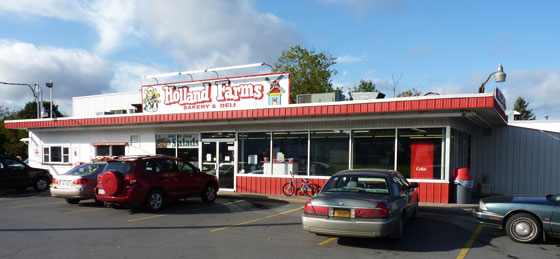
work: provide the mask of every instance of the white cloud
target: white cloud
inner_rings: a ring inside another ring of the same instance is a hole
[[[346,55],[340,56],[336,58],[336,62],[340,64],[341,63],[354,63],[359,62],[365,60],[367,56],[365,54],[361,56],[356,56]]]
[[[15,12],[28,19],[35,19],[37,16],[55,18],[63,20],[75,21],[83,23],[95,29],[99,35],[99,40],[95,47],[96,51],[101,54],[107,54],[115,49],[124,45],[129,42],[131,37],[138,37],[142,35],[134,26],[134,19],[135,1],[115,0],[79,1],[53,0],[36,1],[30,0],[23,0],[19,1],[0,1],[0,11],[8,11]]]
[[[49,94],[44,84],[50,80],[54,82],[53,97],[54,103],[60,105],[60,109],[71,115],[71,97],[78,96],[96,94],[108,91],[113,74],[110,63],[100,57],[78,49],[63,49],[52,47],[37,47],[32,44],[12,41],[0,40],[0,78],[6,82],[32,84],[37,83],[42,87],[44,99],[48,100]],[[12,110],[20,110],[26,102],[34,101],[32,91],[27,86],[18,86],[0,85],[2,89],[2,99],[0,103],[8,107]]]
[[[283,50],[292,45],[298,38],[293,27],[272,14],[266,13],[257,13],[251,1],[244,0],[226,1],[166,1],[164,5],[160,1],[148,0],[138,5],[137,16],[139,24],[143,29],[148,40],[164,49],[174,57],[185,64],[187,68],[194,69],[252,63],[263,61],[269,63],[273,63]]]
[[[540,69],[531,71],[525,70],[515,70],[508,73],[506,82],[500,85],[496,84],[502,91],[506,97],[508,109],[512,109],[515,101],[518,97],[523,97],[529,104],[529,108],[533,108],[533,113],[537,115],[537,119],[543,120],[545,115],[549,115],[549,119],[560,120],[560,98],[556,98],[560,95],[560,71],[554,71],[546,69]]]

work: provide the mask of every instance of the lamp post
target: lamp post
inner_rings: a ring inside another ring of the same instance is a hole
[[[501,63],[499,63],[497,71],[491,73],[486,80],[479,88],[479,93],[484,93],[485,91],[485,84],[488,82],[492,75],[494,75],[495,80],[497,83],[504,82],[506,79],[506,73],[503,72],[503,68]]]
[[[53,117],[53,109],[52,94],[53,82],[51,81],[45,84],[48,89],[49,87],[50,93],[50,111],[49,109],[50,115],[51,120]]]
[[[41,118],[41,109],[39,101],[40,89],[38,84],[34,84],[34,86],[30,85],[31,84],[20,83],[16,83],[0,82],[0,84],[11,85],[21,85],[28,86],[32,92],[36,103],[37,105],[37,117],[38,119]]]

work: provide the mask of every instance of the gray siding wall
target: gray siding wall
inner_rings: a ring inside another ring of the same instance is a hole
[[[560,193],[560,134],[511,126],[507,126],[489,130],[475,132],[472,136],[472,166],[471,170],[475,184],[475,192],[478,192],[477,183],[481,183],[484,175],[491,186],[491,193],[508,195],[513,194],[543,194]]]

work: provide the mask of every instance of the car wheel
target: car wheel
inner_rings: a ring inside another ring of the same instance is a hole
[[[163,207],[164,199],[162,191],[155,189],[157,190],[153,190],[149,193],[145,202],[146,207],[150,210],[155,211],[160,209]]]
[[[390,235],[391,236],[389,237],[395,241],[399,241],[403,239],[404,233],[404,215],[401,215],[397,229]]]
[[[49,185],[49,181],[48,178],[44,177],[40,177],[36,179],[33,185],[34,189],[39,192],[42,192],[48,189]]]
[[[207,203],[211,203],[214,202],[217,196],[217,192],[216,187],[214,184],[208,184],[205,188],[203,192],[201,197],[203,201]]]
[[[65,199],[67,203],[71,204],[75,204],[79,203],[80,199],[74,198],[69,198]]]
[[[536,219],[533,215],[526,213],[519,213],[512,216],[507,220],[505,229],[506,233],[513,241],[521,243],[533,243],[541,239],[542,231],[542,226],[539,220]]]
[[[295,191],[295,187],[292,182],[287,182],[289,183],[285,183],[282,188],[282,191],[284,195],[289,196],[293,195]]]

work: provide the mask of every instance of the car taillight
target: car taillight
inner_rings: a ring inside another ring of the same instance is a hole
[[[52,183],[54,184],[58,184],[58,180],[55,178],[54,177]]]
[[[80,178],[75,180],[74,179],[73,184],[82,185],[87,183],[88,181],[89,180],[84,178]]]
[[[389,214],[387,206],[383,203],[378,203],[375,209],[355,209],[355,217],[358,218],[385,218],[389,216]]]
[[[308,200],[305,204],[304,209],[304,213],[307,214],[324,215],[328,215],[328,211],[329,211],[328,207],[320,206],[312,206],[311,204],[311,200]]]
[[[127,174],[126,176],[125,174],[125,183],[126,185],[130,185],[134,184],[137,180],[137,179],[136,175],[131,174]]]

